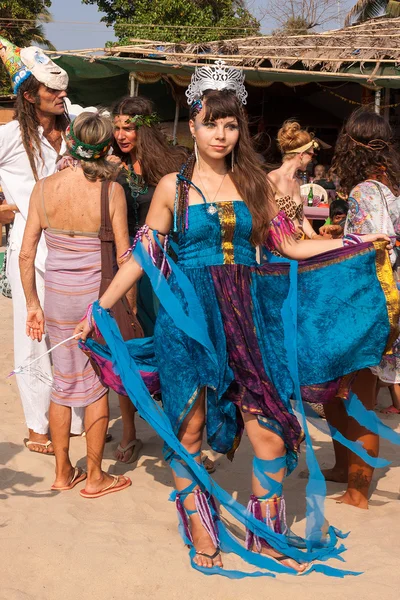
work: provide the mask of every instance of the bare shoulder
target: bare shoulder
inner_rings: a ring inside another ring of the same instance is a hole
[[[161,178],[157,186],[157,189],[161,189],[164,193],[167,192],[171,192],[175,193],[176,185],[176,178],[178,174],[178,172],[175,172],[168,174]]]

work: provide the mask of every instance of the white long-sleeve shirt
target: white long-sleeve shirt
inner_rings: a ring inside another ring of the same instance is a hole
[[[22,140],[19,123],[16,119],[0,127],[0,184],[3,190],[7,203],[16,205],[20,212],[16,214],[10,241],[10,248],[19,252],[21,248],[28,212],[30,197],[36,182]],[[35,161],[39,179],[52,175],[56,172],[57,153],[43,134],[43,129],[40,125],[38,129],[44,162],[39,158]],[[37,251],[35,263],[36,268],[44,272],[47,253],[46,245],[42,235]],[[63,139],[60,155],[65,152],[65,143]]]

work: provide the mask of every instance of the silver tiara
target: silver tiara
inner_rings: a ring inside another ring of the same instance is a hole
[[[245,75],[242,71],[232,67],[224,66],[226,61],[220,60],[216,60],[214,66],[206,66],[198,67],[192,75],[191,82],[185,93],[187,97],[187,101],[190,106],[195,101],[201,99],[205,91],[210,89],[219,91],[226,89],[233,91],[237,97],[243,104],[247,103],[247,98],[248,94],[244,85]]]

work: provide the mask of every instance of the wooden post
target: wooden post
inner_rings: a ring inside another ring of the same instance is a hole
[[[138,92],[139,84],[136,79],[134,71],[129,73],[130,91],[130,96],[133,97],[138,95]]]
[[[177,145],[177,131],[179,119],[179,114],[180,110],[179,101],[177,97],[176,102],[175,115],[173,129],[173,145]]]
[[[381,96],[381,89],[377,89],[375,92],[375,103],[374,101],[375,112],[376,114],[380,114]]]

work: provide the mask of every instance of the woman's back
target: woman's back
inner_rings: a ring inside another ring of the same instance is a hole
[[[101,218],[101,181],[90,182],[86,179],[82,170],[68,168],[45,179],[40,183],[41,191],[40,211],[42,228],[61,234],[70,235],[76,232],[79,235],[92,234],[97,236],[100,228]]]

